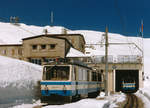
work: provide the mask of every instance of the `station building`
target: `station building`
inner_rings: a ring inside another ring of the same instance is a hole
[[[52,61],[56,58],[65,58],[71,47],[83,53],[85,52],[85,47],[84,49],[85,43],[85,41],[83,35],[79,34],[49,34],[51,35],[46,34],[44,35],[42,35],[31,37],[26,38],[22,39],[22,44],[14,44],[4,45],[0,45],[0,55],[1,55],[18,59],[23,60],[37,64],[42,65],[42,63]]]

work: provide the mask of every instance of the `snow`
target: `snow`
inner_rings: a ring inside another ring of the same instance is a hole
[[[36,90],[37,82],[41,79],[42,73],[42,67],[37,65],[32,64],[27,62],[14,59],[6,57],[0,56],[0,61],[1,59],[0,66],[0,107],[3,108],[7,108],[13,105],[16,105],[24,103],[32,103],[32,100],[37,98],[36,95],[37,88]]]
[[[36,81],[41,79],[42,74],[42,70],[41,66],[35,65],[34,64],[23,61],[17,60],[18,59],[13,59],[6,57],[0,56],[0,60],[4,62],[0,62],[0,71],[1,69],[0,74],[0,87],[3,87],[4,88],[11,85],[12,86],[23,87],[27,87],[27,85],[25,85],[31,82],[36,83]],[[28,83],[24,83],[27,82],[28,82]],[[17,82],[19,83],[16,83]]]
[[[141,55],[141,51],[139,51],[137,47],[136,48],[135,44],[139,46],[141,49],[142,47],[141,43],[142,39],[141,38],[133,37],[126,37],[122,35],[118,34],[108,33],[109,41],[109,43],[136,43],[134,44],[124,44],[118,45],[114,44],[110,44],[108,50],[109,55],[117,56],[118,55]],[[68,33],[79,33],[83,35],[85,39],[87,45],[88,44],[92,44],[88,46],[91,48],[86,48],[86,52],[90,52],[92,53],[88,54],[88,56],[97,55],[104,55],[105,53],[105,41],[104,37],[105,39],[105,33],[103,32],[93,31],[89,31],[83,30],[85,31],[79,30],[75,30],[77,31],[68,31]],[[93,44],[99,44],[97,45],[91,45]]]
[[[90,99],[83,99],[77,102],[72,103],[63,105],[53,105],[42,107],[43,108],[102,108],[104,104],[105,104],[109,101],[105,100],[102,100]],[[12,108],[32,108],[36,106],[38,106],[38,104],[21,104],[23,105],[19,105]]]
[[[136,95],[140,98],[141,98],[144,104],[144,108],[149,108],[150,104],[150,100],[143,94],[139,92],[137,92]]]
[[[67,57],[85,57],[85,55],[81,52],[71,47],[69,51],[66,56]]]
[[[104,104],[108,102],[105,100],[100,101],[95,99],[84,99],[82,100],[81,100],[77,102],[69,104],[61,105],[57,105],[42,107],[45,108],[99,108],[103,107]]]
[[[117,104],[118,102],[122,102],[125,101],[125,95],[123,93],[119,94],[121,93],[117,94],[111,95],[107,97],[103,96],[99,96],[95,99],[83,99],[77,102],[65,104],[63,105],[51,105],[43,107],[41,108],[101,108],[105,107],[107,108],[107,107],[111,108],[118,107]],[[14,108],[32,108],[36,106],[40,106],[40,102],[38,101],[37,103],[31,104],[24,104],[13,107]],[[104,95],[104,93],[101,94]]]
[[[52,27],[50,26],[41,27],[30,25],[31,26],[23,24],[14,25],[16,24],[6,23],[0,22],[0,44],[20,44],[22,43],[22,39],[25,38],[37,35],[42,35],[44,32],[43,33],[44,29],[47,29],[48,33],[55,34],[61,34],[64,28],[65,27],[54,26]]]
[[[37,83],[41,78],[42,74],[42,67],[37,65],[14,59],[13,59],[6,57],[0,56],[0,61],[1,59],[0,66],[0,107],[6,108],[10,106],[6,105],[8,104],[15,107],[13,108],[31,108],[33,107],[41,104],[38,100],[35,104],[34,101],[39,98],[34,95],[34,94]],[[65,28],[60,26],[46,26],[42,27],[31,25],[22,24],[16,25],[13,24],[0,22],[0,44],[21,44],[23,38],[31,37],[32,36],[39,35],[43,34],[44,29],[47,29],[49,34],[61,34]],[[92,56],[94,59],[94,56],[103,56],[104,54],[105,49],[104,45],[105,41],[104,36],[104,32],[95,31],[81,30],[77,30],[73,31],[67,29],[67,33],[78,33],[82,34],[85,38],[86,44],[100,44],[98,45],[90,45],[85,48],[86,52],[88,52],[84,54],[80,52],[75,49],[71,48],[67,56],[69,57],[84,56]],[[97,99],[83,99],[77,102],[63,105],[52,105],[44,107],[45,108],[78,108],[76,107],[83,108],[101,108],[105,105],[107,105],[111,108],[115,107],[118,105],[115,103],[121,102],[125,100],[125,95],[121,94],[110,95],[110,97],[104,97],[102,93]],[[144,69],[145,75],[144,88],[141,89],[136,95],[137,95],[142,98],[147,107],[150,106],[150,75],[149,71],[150,57],[150,39],[144,39]],[[142,53],[134,44],[126,45],[113,45],[109,44],[109,55],[116,57],[119,55],[142,55]],[[108,34],[109,38],[109,42],[112,43],[134,43],[139,46],[142,50],[142,39],[138,37],[127,37],[119,34],[109,33]]]

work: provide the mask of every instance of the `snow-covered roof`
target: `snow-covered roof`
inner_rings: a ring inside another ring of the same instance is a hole
[[[81,52],[71,47],[67,55],[65,56],[68,57],[86,57],[84,56],[86,55]]]

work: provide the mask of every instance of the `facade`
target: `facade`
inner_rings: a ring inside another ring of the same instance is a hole
[[[23,57],[25,61],[28,61],[36,64],[40,64],[40,65],[44,62],[53,61],[53,59],[58,58],[65,58],[67,52],[69,51],[70,47],[74,47],[72,45],[67,39],[58,37],[39,36],[35,37],[27,38],[23,39],[23,46],[24,50]]]

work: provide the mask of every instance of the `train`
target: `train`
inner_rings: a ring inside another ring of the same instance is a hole
[[[45,102],[47,103],[52,100],[54,100],[56,99],[57,102],[59,98],[61,102],[63,100],[71,102],[82,98],[91,97],[95,97],[99,94],[100,90],[100,83],[101,77],[100,73],[97,72],[93,70],[93,69],[82,63],[76,62],[56,62],[58,63],[53,62],[55,63],[45,64],[43,67],[43,76],[41,82],[40,80],[41,94],[41,101],[45,103]]]
[[[137,86],[135,78],[131,77],[127,77],[123,79],[122,82],[122,87],[121,91],[125,93],[135,93],[137,91],[137,87],[136,84]]]

